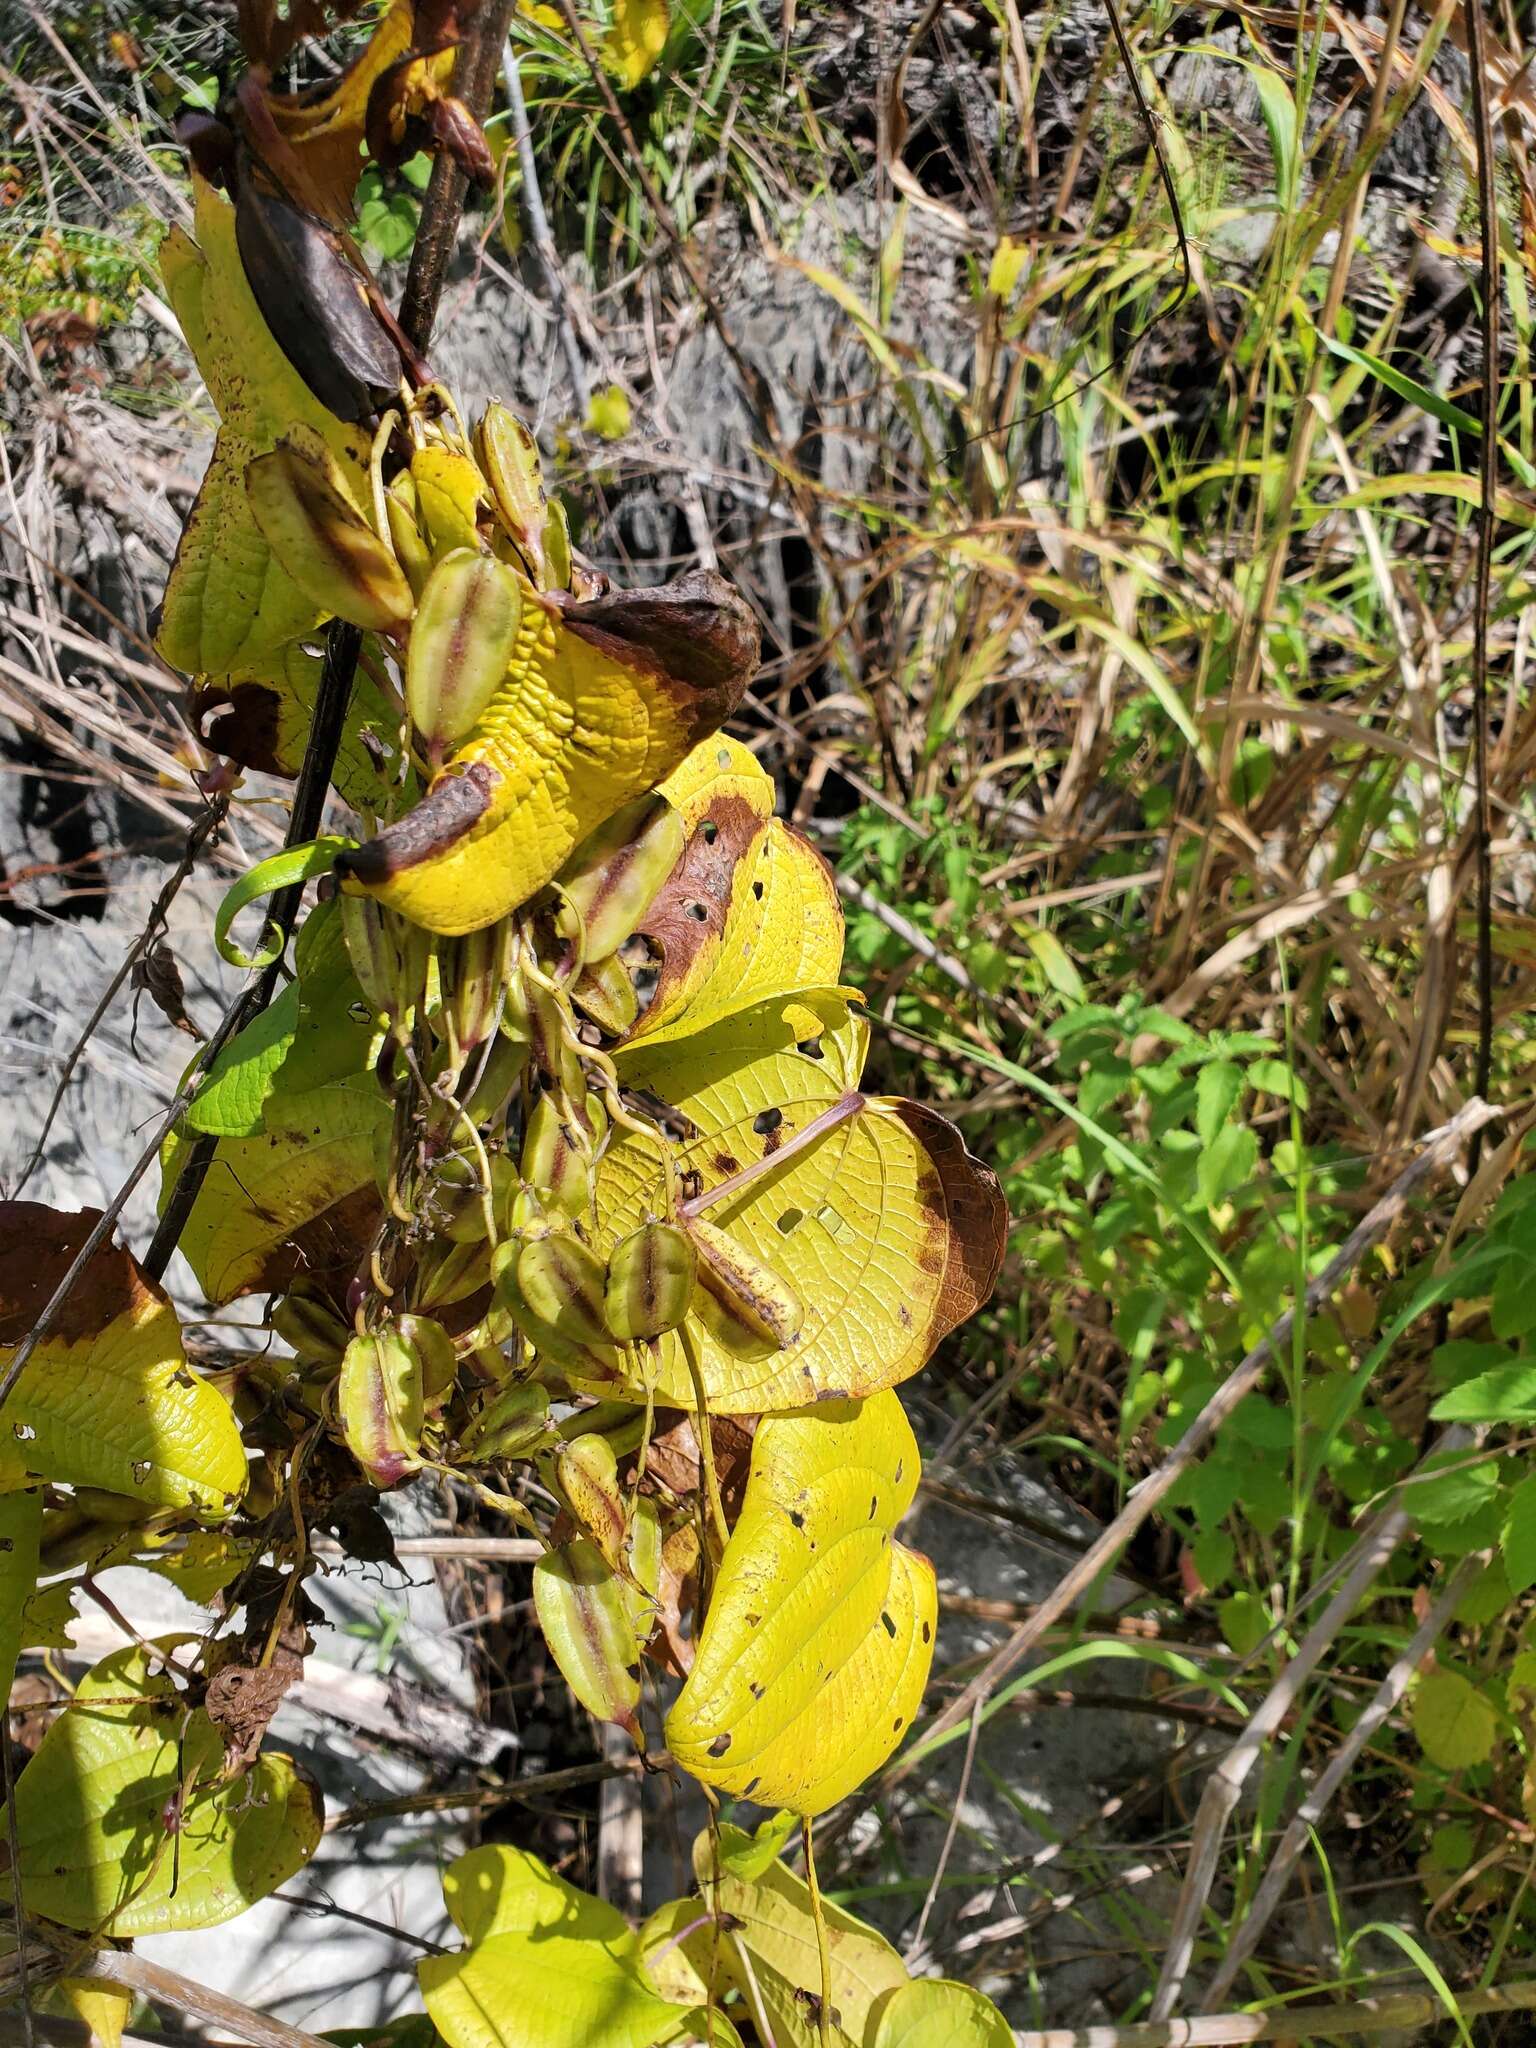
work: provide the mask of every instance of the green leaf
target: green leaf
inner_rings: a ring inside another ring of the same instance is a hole
[[[946,1980],[921,1980],[897,1989],[881,2006],[869,2048],[1012,2048],[1013,2034],[1001,2011],[982,1993],[969,1986]]]
[[[709,1835],[703,1832],[694,1842],[693,1863],[705,1905],[721,1915],[718,1965],[725,1984],[745,1992],[754,1984],[779,2048],[818,2048],[818,2029],[811,2000],[819,1997],[820,1971],[817,1937],[806,1884],[776,1861],[757,1881],[744,1882],[724,1868],[716,1875]],[[824,1900],[832,1973],[832,2005],[838,2017],[833,2042],[862,2048],[881,2000],[910,1982],[897,1952],[877,1932],[828,1900]],[[707,1981],[714,1928],[707,1924],[684,1945],[696,1969]],[[727,1823],[718,1829],[722,1860],[744,1848],[748,1837]]]
[[[1381,358],[1315,329],[1318,338],[1332,355],[1365,370],[1386,388],[1446,425],[1477,438],[1481,438],[1481,424],[1474,416]]]
[[[1050,987],[1058,994],[1075,1003],[1083,1002],[1086,993],[1081,976],[1066,949],[1054,933],[1044,927],[1026,926],[1021,930],[1021,936],[1038,963]]]
[[[1243,1075],[1241,1068],[1232,1061],[1214,1060],[1202,1066],[1197,1076],[1195,1128],[1202,1141],[1209,1146],[1225,1124],[1242,1091]]]
[[[37,1346],[7,1403],[0,1445],[0,1480],[13,1486],[29,1474],[60,1484],[99,1487],[145,1506],[227,1510],[244,1491],[248,1468],[238,1429],[227,1400],[186,1365],[179,1323],[167,1295],[122,1247],[109,1243],[99,1248],[70,1294],[52,1333]],[[28,1332],[98,1221],[96,1210],[68,1214],[27,1202],[0,1203],[0,1367]]]
[[[0,1698],[8,1699],[19,1653],[23,1645],[23,1611],[36,1586],[42,1514],[42,1489],[30,1489],[0,1495]]]
[[[324,1814],[319,1791],[286,1755],[264,1754],[247,1774],[223,1780],[223,1739],[204,1711],[190,1709],[157,1659],[136,1643],[95,1666],[47,1734],[16,1788],[16,1808],[23,1896],[28,1909],[69,1927],[122,1937],[209,1927],[230,1919],[280,1886],[308,1861],[320,1839]],[[164,1812],[180,1789],[183,1815],[174,1854]],[[157,1646],[168,1653],[194,1640],[172,1638]]]
[[[1463,1675],[1447,1670],[1435,1670],[1418,1684],[1412,1703],[1412,1724],[1421,1748],[1428,1760],[1446,1770],[1458,1770],[1486,1762],[1493,1750],[1497,1732],[1497,1716],[1491,1703]]]
[[[428,2014],[449,2048],[649,2048],[683,2033],[686,2013],[651,1989],[641,1973],[640,1940],[616,1909],[572,1887],[527,1852],[500,1845],[474,1849],[451,1865],[443,1882],[448,1911],[468,1944],[461,1953],[425,1959],[417,1970]]]
[[[1218,1603],[1217,1616],[1222,1635],[1230,1647],[1240,1656],[1248,1656],[1270,1631],[1270,1616],[1262,1600],[1253,1592],[1239,1591]]]
[[[1277,1058],[1260,1058],[1252,1061],[1247,1068],[1247,1080],[1253,1088],[1293,1103],[1300,1109],[1305,1109],[1309,1102],[1309,1092],[1304,1081],[1285,1061]]]
[[[278,1071],[293,1046],[299,1015],[299,989],[296,981],[283,989],[268,1008],[230,1042],[207,1070],[184,1119],[186,1127],[210,1136],[250,1137],[262,1129],[262,1111]]]
[[[1431,1410],[1432,1419],[1470,1423],[1520,1423],[1536,1419],[1536,1362],[1525,1362],[1495,1368],[1477,1376],[1440,1397]]]
[[[1403,1488],[1402,1501],[1416,1521],[1425,1527],[1446,1528],[1466,1521],[1489,1505],[1498,1491],[1498,1478],[1491,1459],[1476,1460],[1465,1451],[1442,1453],[1424,1462],[1424,1478],[1416,1477]]]
[[[1202,1152],[1196,1165],[1196,1187],[1200,1204],[1209,1210],[1250,1180],[1257,1162],[1258,1146],[1256,1134],[1244,1125],[1228,1124],[1221,1128]]]
[[[733,1876],[751,1883],[761,1877],[779,1856],[792,1835],[801,1827],[801,1817],[790,1809],[783,1809],[771,1815],[759,1825],[751,1837],[745,1837],[728,1851],[721,1847],[721,1868]]]
[[[283,946],[282,935],[269,926],[256,953],[247,955],[228,938],[229,928],[239,912],[254,901],[331,872],[337,855],[355,843],[339,837],[322,837],[302,845],[287,848],[258,863],[228,889],[215,916],[214,939],[221,956],[232,965],[246,969],[264,968],[277,958]]]
[[[1536,1584],[1536,1473],[1514,1486],[1507,1502],[1501,1534],[1501,1547],[1510,1593],[1517,1597]]]
[[[825,1403],[810,1411],[765,1417],[756,1430],[747,1495],[720,1565],[689,1678],[666,1720],[672,1757],[699,1779],[733,1794],[814,1816],[842,1798],[883,1763],[917,1712],[931,1664],[937,1587],[928,1561],[893,1541],[891,1533],[913,1499],[919,1476],[918,1448],[897,1396],[889,1391],[861,1403]]]

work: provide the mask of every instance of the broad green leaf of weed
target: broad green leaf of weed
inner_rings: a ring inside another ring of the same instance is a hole
[[[1473,1683],[1458,1673],[1438,1668],[1420,1681],[1412,1700],[1412,1726],[1426,1758],[1446,1770],[1459,1770],[1486,1762],[1492,1753],[1497,1735],[1497,1715],[1492,1705]]]

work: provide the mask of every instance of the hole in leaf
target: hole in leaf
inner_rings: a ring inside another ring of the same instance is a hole
[[[685,914],[692,919],[699,922],[707,922],[708,914],[707,908],[702,902],[692,901],[684,906]]]
[[[825,1057],[820,1034],[797,1044],[796,1050],[806,1057],[819,1061]]]
[[[717,765],[723,769],[728,768],[731,763],[731,755],[727,749],[722,748],[717,751]]]
[[[761,900],[764,893],[764,884],[760,881],[753,882],[753,890],[754,898]]]
[[[772,1107],[763,1111],[754,1119],[753,1128],[758,1135],[765,1136],[776,1130],[783,1121],[783,1111],[776,1107]]]
[[[789,1208],[777,1220],[777,1227],[781,1234],[790,1235],[793,1231],[804,1218],[804,1212],[797,1208]]]
[[[718,826],[714,820],[705,819],[700,828],[701,834],[706,844],[712,845],[718,837]]]
[[[13,1425],[13,1432],[16,1439],[21,1442],[30,1442],[36,1439],[36,1429],[31,1425],[26,1423],[18,1422]]]

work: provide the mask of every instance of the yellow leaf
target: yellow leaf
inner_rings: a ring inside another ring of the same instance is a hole
[[[989,268],[987,288],[990,293],[1006,302],[1011,298],[1030,257],[1027,245],[1004,234],[995,248]]]
[[[801,987],[825,987],[835,982],[841,968],[844,930],[834,877],[815,847],[772,816],[773,784],[744,748],[716,737],[697,748],[662,791],[682,814],[688,834],[682,856],[637,927],[661,958],[654,993],[628,1039],[656,1044],[695,1032],[768,995]]]
[[[245,1490],[246,1462],[234,1416],[221,1394],[187,1369],[177,1317],[163,1288],[149,1279],[127,1251],[109,1243],[98,1250],[68,1298],[54,1329],[35,1349],[4,1409],[4,1474],[30,1474],[56,1483],[100,1488],[148,1507],[229,1508]],[[0,1203],[0,1368],[9,1360],[99,1220],[99,1211],[63,1213],[35,1203]]]
[[[97,1664],[47,1733],[16,1790],[16,1812],[23,1897],[28,1909],[66,1926],[121,1937],[214,1926],[244,1911],[304,1866],[320,1840],[324,1808],[318,1790],[286,1755],[264,1754],[247,1775],[222,1779],[223,1740],[204,1710],[186,1707],[172,1679],[135,1644]],[[180,1793],[182,1812],[175,1857],[166,1823],[166,1805]]]
[[[631,407],[627,396],[619,386],[610,386],[603,390],[592,394],[589,401],[586,424],[588,428],[605,440],[614,441],[621,439],[629,430],[631,422]]]
[[[99,1980],[63,1978],[56,1988],[75,2017],[89,2028],[93,2042],[101,2048],[121,2048],[122,2036],[134,2002],[134,1993]]]
[[[883,1764],[915,1716],[928,1675],[937,1610],[935,1576],[926,1559],[894,1542],[892,1533],[915,1494],[921,1464],[916,1443],[897,1396],[886,1392],[864,1402],[827,1404],[805,1414],[765,1416],[754,1437],[750,1478],[741,1514],[724,1552],[690,1675],[666,1721],[666,1737],[673,1757],[702,1781],[735,1795],[814,1816],[837,1802]]]
[[[325,442],[338,465],[344,493],[358,512],[367,508],[368,434],[337,421],[309,391],[268,330],[246,280],[236,244],[233,209],[205,182],[195,177],[197,243],[174,229],[161,246],[161,264],[167,291],[221,420],[213,456],[183,533],[168,583],[157,645],[168,663],[190,674],[238,680],[261,675],[289,644],[313,632],[323,616],[277,563],[255,520],[245,492],[245,467],[297,428],[308,428]]]
[[[718,575],[695,572],[659,589],[622,592],[576,604],[525,590],[518,636],[505,681],[413,812],[337,863],[349,889],[374,895],[426,929],[454,936],[483,928],[516,908],[557,873],[576,846],[624,804],[662,780],[735,707],[757,662],[758,626],[744,600]]]
[[[665,0],[613,0],[611,25],[600,49],[604,66],[627,90],[638,86],[654,68],[666,45],[670,14]]]
[[[971,1986],[947,1980],[924,1979],[902,1986],[882,2005],[869,2048],[1013,2048],[1013,2034],[1004,2016],[990,2000]]]
[[[718,1829],[721,1857],[718,1871],[709,1834],[701,1833],[693,1845],[693,1866],[704,1902],[720,1920],[711,1919],[678,1943],[694,1972],[706,1981],[715,1967],[718,1994],[733,1987],[745,1998],[759,1998],[779,2048],[820,2048],[816,2004],[820,1991],[820,1957],[807,1886],[778,1861],[749,1881],[731,1870],[751,1839],[728,1822]],[[909,1981],[897,1952],[874,1930],[828,1900],[824,1901],[835,2015],[832,2037],[838,2048],[864,2048],[877,2008]],[[647,1952],[658,1946],[665,1908],[641,1930]],[[687,1921],[664,1938],[682,1935]]]
[[[655,1094],[676,1111],[685,1137],[669,1149],[679,1178],[697,1175],[699,1213],[796,1296],[804,1313],[795,1339],[777,1351],[694,1311],[681,1331],[661,1336],[646,1369],[658,1399],[690,1409],[695,1399],[684,1341],[696,1347],[706,1399],[718,1413],[748,1413],[874,1393],[919,1371],[942,1336],[985,1301],[995,1281],[1007,1217],[996,1176],[969,1155],[952,1125],[917,1104],[857,1094],[866,1033],[838,992],[822,990],[762,1001],[677,1041],[621,1048],[615,1059],[623,1085]],[[650,1216],[668,1213],[667,1188],[654,1143],[620,1130],[600,1163],[595,1188],[603,1252]],[[820,1136],[795,1139],[825,1116]],[[730,1181],[734,1192],[712,1201],[712,1191]]]

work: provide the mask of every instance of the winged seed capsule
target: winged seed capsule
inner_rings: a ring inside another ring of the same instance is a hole
[[[537,1191],[544,1204],[573,1219],[584,1213],[590,1203],[592,1183],[589,1151],[584,1151],[554,1096],[545,1092],[537,1098],[528,1116],[520,1162],[521,1179]],[[605,1115],[595,1098],[589,1098],[587,1118],[594,1146],[602,1132],[596,1119]]]
[[[700,1217],[690,1217],[685,1226],[696,1250],[698,1290],[694,1298],[708,1323],[710,1307],[723,1311],[728,1321],[723,1337],[730,1342],[729,1322],[735,1322],[750,1337],[779,1351],[794,1342],[804,1322],[803,1304],[771,1268],[742,1249],[735,1239]],[[700,1292],[710,1299],[700,1302]]]
[[[523,606],[517,572],[493,558],[461,547],[443,556],[426,581],[411,631],[406,668],[406,698],[411,717],[433,762],[463,739],[473,728],[506,675],[517,637]]]
[[[616,1456],[612,1444],[600,1434],[586,1434],[563,1444],[554,1461],[556,1482],[574,1516],[612,1567],[620,1570],[623,1556],[626,1522],[624,1495],[618,1481]]]
[[[605,1318],[612,1335],[624,1343],[654,1339],[677,1327],[687,1315],[695,1283],[698,1262],[693,1243],[686,1232],[675,1225],[651,1220],[618,1242],[609,1257],[605,1293]]]
[[[608,1345],[612,1340],[604,1319],[605,1271],[595,1254],[570,1232],[558,1231],[525,1242],[518,1254],[515,1267],[516,1288],[530,1311],[565,1341],[578,1344]]]
[[[366,630],[387,632],[409,620],[415,604],[412,592],[391,551],[349,503],[318,462],[286,443],[252,460],[245,469],[246,492],[256,523],[278,562],[308,599],[321,609]]]
[[[663,798],[654,792],[620,809],[579,847],[557,879],[569,902],[582,915],[585,931],[585,959],[590,962],[605,960],[633,933],[684,851],[687,835],[682,815]]]
[[[354,1337],[346,1348],[338,1386],[338,1413],[345,1441],[372,1485],[390,1487],[418,1467],[423,1413],[422,1361],[418,1350],[395,1330],[386,1329]]]

